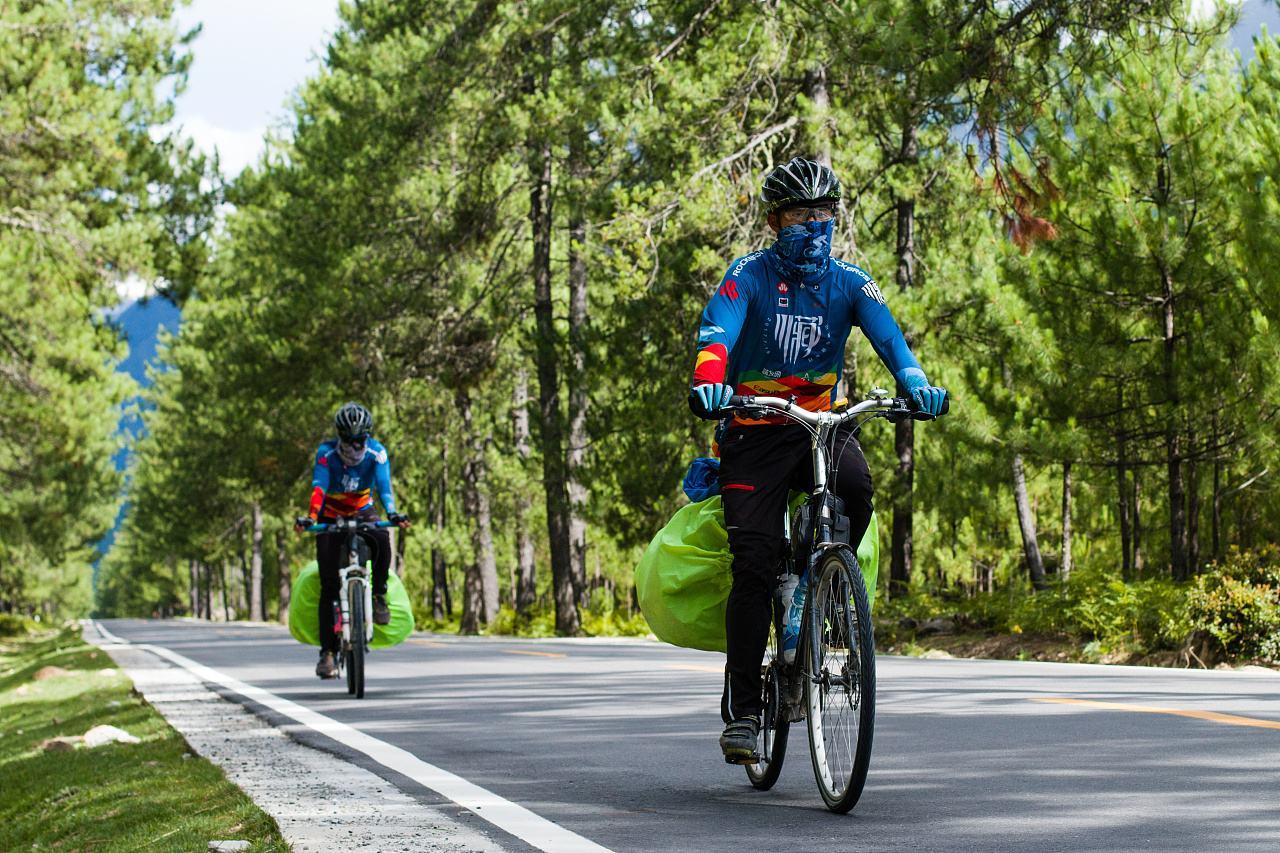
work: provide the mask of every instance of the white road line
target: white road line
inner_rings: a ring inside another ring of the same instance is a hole
[[[204,681],[220,685],[333,739],[371,758],[383,766],[407,777],[471,811],[481,818],[539,850],[572,853],[612,853],[609,850],[473,783],[418,758],[409,752],[263,689],[240,681],[165,648],[151,644],[132,644],[114,635],[95,620],[94,627],[110,642],[150,651],[186,669]]]

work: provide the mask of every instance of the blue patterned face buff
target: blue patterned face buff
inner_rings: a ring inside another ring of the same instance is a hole
[[[785,278],[793,283],[813,284],[827,271],[835,223],[835,219],[824,221],[810,221],[787,226],[779,231],[775,242],[769,250],[773,260]]]

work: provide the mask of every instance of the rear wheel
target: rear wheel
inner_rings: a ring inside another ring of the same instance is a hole
[[[354,583],[347,589],[351,616],[350,623],[350,638],[348,658],[348,692],[354,694],[356,698],[363,698],[365,690],[364,663],[365,651],[365,621],[367,617],[364,611],[364,591],[360,584]]]
[[[814,772],[822,798],[829,809],[842,814],[856,805],[865,784],[872,746],[875,696],[874,642],[868,601],[862,575],[853,554],[844,548],[832,548],[816,564],[816,584],[811,589],[807,630],[802,640],[807,658],[804,669],[806,713]]]
[[[784,665],[779,653],[781,617],[780,608],[775,597],[768,644],[764,660],[763,687],[763,704],[758,745],[759,762],[744,766],[751,783],[756,789],[767,790],[773,787],[780,775],[785,755],[790,724],[789,714],[785,705],[785,686]]]

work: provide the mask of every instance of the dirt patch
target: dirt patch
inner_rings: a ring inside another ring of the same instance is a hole
[[[987,635],[974,633],[952,634],[935,634],[915,640],[907,640],[889,644],[883,650],[888,653],[921,656],[929,649],[945,651],[954,657],[1011,660],[1030,660],[1064,662],[1078,661],[1082,659],[1079,646],[1068,638],[1059,638],[1023,635]]]

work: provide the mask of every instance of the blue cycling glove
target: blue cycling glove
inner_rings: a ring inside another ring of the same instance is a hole
[[[722,383],[708,383],[692,387],[688,398],[691,411],[699,418],[710,420],[716,420],[723,416],[719,410],[727,405],[732,395],[732,387]]]
[[[930,385],[922,370],[914,368],[902,370],[898,377],[899,382],[906,390],[911,400],[919,407],[920,411],[936,418],[942,415],[947,393],[945,389]]]

